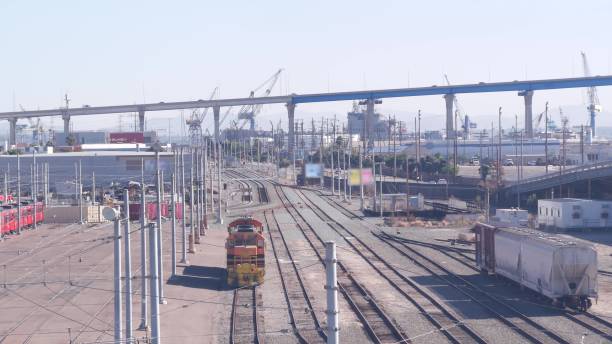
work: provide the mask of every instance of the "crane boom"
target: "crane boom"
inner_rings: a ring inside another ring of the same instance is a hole
[[[589,110],[590,118],[591,135],[595,137],[595,118],[597,114],[602,111],[602,107],[600,105],[596,87],[592,86],[587,88],[587,94],[589,103],[587,109]],[[583,65],[584,75],[587,77],[591,76],[591,74],[586,55],[583,51],[581,54]]]
[[[255,126],[255,118],[261,110],[263,106],[262,104],[250,105],[242,107],[238,114],[238,120],[244,120],[242,124],[239,127],[239,129],[243,129],[246,123],[250,123],[250,130],[253,131]],[[266,89],[263,95],[265,97],[270,95],[281,74],[284,69],[280,69],[275,73],[256,89],[252,91],[250,97],[254,97],[255,92],[267,85]]]

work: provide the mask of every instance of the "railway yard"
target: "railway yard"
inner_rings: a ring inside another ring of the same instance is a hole
[[[169,220],[163,224],[164,304],[160,306],[161,339],[168,343],[325,343],[327,336],[324,242],[333,241],[337,244],[338,270],[339,334],[342,342],[356,343],[612,343],[612,244],[609,233],[579,233],[580,238],[596,243],[599,257],[599,296],[587,313],[559,308],[507,280],[481,274],[475,262],[474,245],[454,243],[458,233],[470,231],[468,227],[444,228],[390,228],[379,218],[365,218],[359,210],[359,197],[344,202],[324,189],[298,188],[267,177],[254,168],[225,169],[225,178],[229,180],[225,223],[249,214],[265,224],[265,282],[253,288],[234,288],[227,286],[225,274],[226,262],[225,252],[226,226],[212,223],[184,264],[179,264],[176,276],[171,276],[171,232]],[[38,229],[7,237],[0,244],[2,283],[0,290],[0,343],[104,343],[113,341],[113,235],[111,223],[93,225],[41,224]],[[146,343],[150,333],[142,328],[141,310],[140,235],[131,234],[134,342]],[[252,189],[249,201],[239,196],[244,189]],[[140,231],[138,223],[133,222],[132,232]]]

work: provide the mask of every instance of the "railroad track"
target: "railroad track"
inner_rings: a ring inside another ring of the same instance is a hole
[[[450,258],[475,272],[480,272],[475,265],[475,259],[473,255],[474,250],[472,249],[453,247],[396,236],[387,233],[383,234],[392,240],[400,242],[407,246],[410,245],[424,247],[433,250]],[[583,313],[559,309],[561,315],[604,339],[608,340],[612,340],[612,323],[602,317],[589,313]],[[364,218],[355,213],[327,197],[322,197],[332,206],[347,216],[353,218],[364,220]],[[598,270],[599,274],[612,277],[612,273],[604,270]],[[538,303],[538,306],[545,307],[551,306],[543,305]]]
[[[49,318],[41,319],[37,319],[33,321],[28,321],[37,315],[40,310],[51,305],[57,300],[64,302],[59,306],[73,305],[72,300],[78,296],[83,291],[83,287],[78,286],[66,283],[67,284],[58,291],[54,292],[52,296],[42,303],[40,303],[23,317],[7,331],[3,335],[0,339],[0,343],[3,343],[17,329],[28,322],[29,326],[34,325],[34,329],[29,331],[29,334],[23,339],[22,343],[29,343],[40,329],[45,324],[49,321]],[[98,259],[94,259],[95,263],[84,273],[87,274],[94,270],[106,260],[113,257],[106,254]],[[11,290],[7,290],[7,294],[11,295],[16,295],[23,298],[17,291]],[[104,321],[98,318],[97,314],[87,314],[95,320]],[[90,281],[85,287],[90,286],[94,281]],[[98,331],[102,332],[111,330],[104,329]],[[18,290],[25,287],[25,285],[18,288]],[[110,329],[111,324],[106,322]],[[92,323],[90,322],[87,327]]]
[[[559,315],[566,317],[569,320],[581,326],[595,334],[607,340],[612,340],[612,323],[601,317],[591,313],[576,312],[572,310],[562,309],[539,303],[535,303],[541,307],[552,308],[557,311],[559,311]],[[475,266],[475,259],[451,247],[446,247],[443,245],[439,245],[403,238],[385,233],[385,235],[391,238],[406,245],[412,245],[426,247],[437,251],[465,266],[475,272],[480,274],[480,270]]]
[[[257,180],[255,180],[248,182],[254,184],[255,188],[250,187],[251,193],[251,200],[248,204],[235,207],[238,208],[249,208],[253,206],[252,202],[254,201],[253,193],[256,188],[257,192],[257,198],[259,205],[265,204],[269,203],[269,197],[267,192],[267,188],[265,186],[262,182]],[[230,170],[231,174],[240,178],[247,178],[249,177],[245,172],[234,170]],[[247,186],[249,185],[246,181],[237,181],[242,184]]]
[[[23,288],[33,283],[26,283],[25,280],[30,276],[37,276],[44,275],[43,271],[51,272],[51,269],[61,262],[66,261],[70,256],[83,254],[93,249],[106,244],[112,242],[111,237],[107,235],[102,235],[90,240],[86,240],[75,243],[70,243],[68,250],[58,243],[64,240],[53,240],[54,245],[39,246],[35,249],[30,250],[29,256],[22,256],[22,260],[30,260],[44,252],[52,258],[47,261],[43,264],[29,266],[25,266],[32,269],[24,273],[21,273],[19,277],[11,280],[9,284],[17,284],[15,291]],[[8,267],[14,266],[11,263],[15,262],[20,257],[16,257],[3,264]],[[6,291],[0,294],[0,300],[12,293]],[[70,232],[65,235],[60,237],[65,240],[72,232]],[[41,282],[37,280],[34,284]],[[21,264],[16,266],[21,268]],[[46,250],[53,248],[55,250]],[[89,243],[90,245],[85,245]]]
[[[551,340],[558,343],[569,344],[570,342],[532,319],[519,311],[500,298],[492,294],[485,291],[476,285],[457,275],[441,265],[433,259],[415,250],[407,244],[395,240],[384,233],[380,234],[373,234],[403,256],[413,261],[415,265],[420,267],[466,296],[481,306],[500,321],[530,342],[535,343],[549,343]]]
[[[445,335],[451,343],[487,343],[484,339],[471,328],[464,323],[457,315],[434,297],[432,293],[423,288],[402,273],[398,269],[383,258],[362,240],[347,228],[327,214],[314,202],[302,193],[298,192],[302,200],[311,204],[311,209],[336,232],[345,238],[350,236],[351,240],[345,240],[351,247],[395,289],[411,302],[436,329]]]
[[[280,227],[278,220],[273,211],[271,212],[272,222],[269,217],[270,212],[264,212],[264,216],[269,230],[269,235],[283,290],[288,307],[290,320],[301,343],[307,343],[326,342],[327,338],[314,311],[311,299],[305,288],[304,282]],[[291,268],[286,264],[281,264],[280,261],[291,262]]]
[[[259,332],[258,315],[258,306],[262,304],[261,296],[256,287],[251,287],[247,288],[238,288],[234,290],[234,294],[230,322],[231,329],[230,334],[230,344],[264,344]]]
[[[409,342],[408,337],[396,326],[394,322],[385,312],[372,296],[366,288],[356,281],[356,280],[343,263],[339,260],[338,265],[338,288],[362,323],[372,342],[377,343],[404,343]],[[315,252],[320,261],[324,264],[323,254],[324,250],[324,242],[317,234],[302,216],[289,199],[282,187],[278,185],[274,185],[275,191],[290,215],[295,221],[298,228],[302,231],[308,242]]]

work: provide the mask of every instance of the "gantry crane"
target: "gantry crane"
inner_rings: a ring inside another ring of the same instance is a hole
[[[250,124],[249,130],[254,133],[255,127],[255,118],[262,108],[264,104],[257,104],[255,105],[248,105],[242,106],[238,114],[238,119],[243,121],[239,128],[239,129],[243,129],[247,122]],[[279,70],[254,90],[250,94],[249,98],[253,98],[255,95],[255,93],[265,86],[267,86],[262,96],[262,97],[266,97],[270,95],[274,86],[277,82],[283,69],[279,69]]]
[[[189,128],[189,133],[191,145],[195,147],[201,145],[202,128],[202,124],[206,116],[208,111],[208,107],[201,111],[198,109],[193,110],[191,116],[186,122]],[[219,88],[216,86],[208,100],[214,99],[218,92]]]
[[[465,119],[465,115],[463,109],[460,105],[456,96],[453,99],[454,106],[456,110],[456,114],[459,118],[461,122],[463,122],[462,126],[464,130],[464,132],[463,136],[469,135],[470,127],[470,123],[466,123],[469,121]],[[444,74],[444,78],[448,86],[452,85],[451,84],[446,74]],[[456,131],[459,128],[455,128]]]
[[[281,69],[250,93],[249,98],[253,98],[256,92],[264,86],[270,82],[272,82],[270,86],[266,91],[270,90],[270,92],[266,92],[267,95],[269,95],[273,86],[277,81],[283,69]],[[251,121],[250,114],[248,116],[246,113],[250,113],[249,109],[253,106],[242,106],[239,111],[239,120],[242,113],[245,113],[242,117],[247,117],[245,122],[252,122],[252,126],[254,126],[254,115],[253,117],[253,121]],[[231,106],[227,108],[227,109],[219,123],[220,128],[224,123],[230,114],[233,107]],[[260,104],[258,112],[261,108]],[[242,127],[244,126],[244,122]]]
[[[592,87],[587,88],[588,101],[589,103],[587,109],[589,110],[590,118],[591,135],[594,137],[595,135],[595,118],[598,113],[602,111],[602,107],[600,105],[596,87],[592,86]],[[586,54],[583,52],[581,52],[582,59],[584,72],[584,77],[590,77],[591,75],[587,60]]]

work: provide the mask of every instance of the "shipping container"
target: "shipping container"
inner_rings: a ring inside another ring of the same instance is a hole
[[[496,223],[505,224],[509,226],[527,226],[528,222],[528,217],[529,215],[527,210],[515,208],[508,209],[496,209],[495,216],[491,218],[491,221]]]
[[[140,132],[115,132],[109,134],[109,143],[145,143],[144,133]]]
[[[597,253],[595,247],[589,243],[531,229],[514,227],[501,227],[482,224],[478,224],[474,229],[476,236],[476,263],[484,272],[493,273],[511,280],[522,286],[548,298],[561,305],[565,304],[586,310],[591,304],[589,298],[596,298],[598,294],[597,277],[598,266]]]
[[[383,209],[383,213],[402,212],[406,212],[406,194],[383,194],[382,205]],[[424,209],[424,198],[422,194],[414,196],[410,196],[409,203],[410,211],[419,211]],[[366,212],[379,213],[381,205],[379,196],[374,199],[370,197],[365,208]]]

